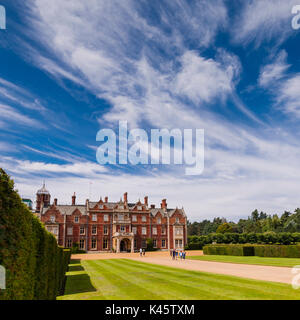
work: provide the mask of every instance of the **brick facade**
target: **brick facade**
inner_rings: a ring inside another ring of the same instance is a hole
[[[54,204],[44,203],[42,198],[50,199],[50,196],[44,196],[47,191],[44,187],[37,192],[37,202],[39,206],[37,213],[43,223],[49,232],[53,233],[57,239],[59,245],[66,247],[70,247],[76,242],[82,250],[99,252],[106,251],[114,251],[118,252],[125,251],[136,251],[142,248],[146,248],[146,240],[152,238],[155,248],[163,250],[178,249],[184,248],[187,242],[187,218],[183,208],[169,209],[164,198],[159,209],[153,205],[148,206],[148,197],[145,197],[144,202],[129,203],[127,193],[125,193],[123,198],[118,202],[109,202],[107,197],[103,200],[96,202],[87,201],[84,205],[77,205],[75,193],[72,197],[72,205],[59,205],[57,199],[54,199]],[[42,189],[42,196],[40,193]]]

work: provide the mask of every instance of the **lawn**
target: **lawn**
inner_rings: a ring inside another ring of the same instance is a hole
[[[90,260],[84,261],[74,260],[71,262],[70,269],[67,275],[67,279],[65,295],[57,298],[61,300],[171,300],[223,300],[236,299],[240,300],[265,299],[300,299],[300,291],[292,289],[291,285],[246,279],[231,276],[227,276],[186,270],[156,265],[124,259],[113,259],[111,260]]]
[[[193,256],[187,257],[187,259],[196,260],[210,261],[221,262],[232,263],[243,264],[262,265],[269,266],[292,267],[299,265],[300,265],[300,259],[288,258],[280,258],[262,257],[252,256],[248,257],[242,256],[237,256],[215,255],[205,255],[203,256]]]

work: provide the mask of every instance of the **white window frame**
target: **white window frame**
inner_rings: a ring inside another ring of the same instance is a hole
[[[147,228],[146,227],[142,227],[142,235],[147,235]]]
[[[56,219],[55,215],[51,215],[50,217],[50,221],[51,223],[55,223],[55,217]]]
[[[137,232],[137,227],[132,227],[132,231],[134,235],[135,234],[136,236]]]
[[[132,220],[133,222],[137,222],[137,216],[136,215],[132,215]]]
[[[146,215],[142,215],[142,222],[147,222],[147,218]]]
[[[137,210],[142,211],[142,206],[137,206]]]
[[[79,244],[79,248],[80,250],[84,250],[85,248],[85,239],[80,239]],[[80,244],[84,243],[83,244],[83,245]]]
[[[75,216],[74,219],[74,223],[79,223],[79,216]]]
[[[97,239],[96,238],[92,238],[91,243],[91,249],[93,250],[97,250]],[[93,244],[95,244],[95,247],[93,247]]]
[[[153,227],[152,232],[153,235],[157,235],[157,227]]]
[[[103,239],[103,250],[107,250],[108,248],[109,242],[108,244],[108,239]],[[106,242],[106,247],[105,245]]]
[[[93,222],[97,222],[97,214],[92,214],[92,220]]]
[[[156,248],[157,248],[157,240],[155,239],[153,239],[153,247]]]
[[[157,224],[161,224],[161,218],[159,216],[157,219]]]
[[[103,233],[104,235],[108,235],[109,234],[108,230],[108,226],[105,225],[103,228]]]
[[[81,235],[85,235],[85,229],[87,229],[83,226],[80,226],[79,234]],[[82,234],[82,227],[83,229],[84,232]]]
[[[72,239],[67,239],[67,248],[72,248],[73,243]]]
[[[162,248],[166,248],[166,241],[167,240],[163,239],[161,241]]]
[[[67,234],[68,236],[73,235],[73,227],[68,227],[67,230]]]
[[[97,235],[97,225],[92,225],[92,235]],[[95,232],[94,233],[94,231],[95,231]]]
[[[107,222],[109,221],[109,215],[107,214],[105,214],[103,218],[104,221]]]
[[[126,232],[126,228],[123,224],[121,227],[120,225],[120,232]]]

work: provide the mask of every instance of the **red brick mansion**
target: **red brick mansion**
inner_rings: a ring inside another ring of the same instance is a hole
[[[108,197],[103,200],[101,199],[97,202],[92,202],[87,199],[85,204],[77,204],[75,193],[72,197],[72,201],[71,205],[59,205],[57,199],[50,205],[50,193],[46,190],[45,185],[37,192],[36,207],[36,213],[44,224],[48,231],[52,233],[57,238],[58,244],[64,247],[72,247],[73,243],[78,243],[80,249],[91,252],[111,251],[120,252],[129,251],[133,252],[147,246],[147,239],[151,238],[153,241],[153,246],[158,249],[165,250],[184,248],[187,242],[187,217],[183,209],[168,209],[166,199],[162,200],[161,207],[157,208],[153,205],[148,206],[148,197],[144,197],[144,202],[129,203],[127,193],[125,193],[123,198],[118,202],[109,202]]]

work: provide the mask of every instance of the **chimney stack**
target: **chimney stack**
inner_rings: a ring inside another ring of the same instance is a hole
[[[163,209],[167,209],[167,202],[166,201],[168,200],[164,199],[163,199],[161,204],[161,208]]]
[[[76,202],[76,195],[74,191],[74,195],[72,197],[72,206],[75,206]]]
[[[126,203],[127,205],[128,201],[128,193],[126,193],[128,192],[124,193],[124,203]]]
[[[108,197],[106,195],[105,199],[105,203],[108,203]]]
[[[54,200],[54,205],[57,206],[58,201],[56,197]]]
[[[144,203],[147,207],[148,205],[148,196],[145,196],[144,201]]]

